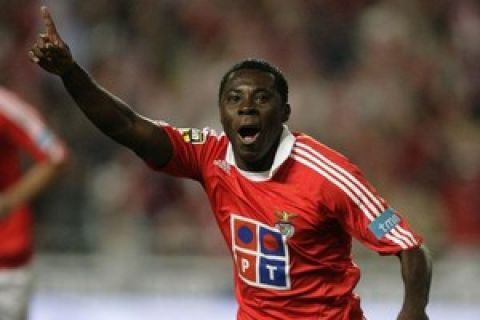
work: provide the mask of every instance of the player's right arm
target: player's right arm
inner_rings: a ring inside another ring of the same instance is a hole
[[[128,147],[141,157],[153,165],[160,167],[165,166],[172,156],[172,145],[164,129],[151,120],[140,115],[134,111],[124,102],[97,84],[84,69],[75,62],[68,46],[61,38],[57,31],[53,20],[46,7],[41,7],[42,15],[46,29],[46,33],[39,36],[29,53],[30,59],[47,71],[60,76],[65,87],[76,103],[92,123],[104,133],[119,143]]]

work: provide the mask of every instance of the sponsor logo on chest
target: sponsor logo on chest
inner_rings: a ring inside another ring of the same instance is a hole
[[[290,263],[289,252],[287,243],[288,237],[293,234],[293,227],[288,221],[292,216],[286,219],[280,220],[276,228],[252,219],[243,217],[232,213],[230,217],[232,240],[232,249],[238,274],[241,279],[248,284],[255,287],[279,290],[286,290],[290,289],[290,278],[289,269]],[[279,226],[279,223],[286,223],[287,226]]]

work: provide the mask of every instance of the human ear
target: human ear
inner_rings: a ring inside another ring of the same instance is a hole
[[[289,118],[291,113],[291,109],[290,104],[286,103],[284,106],[283,110],[282,121],[283,123],[287,122]]]

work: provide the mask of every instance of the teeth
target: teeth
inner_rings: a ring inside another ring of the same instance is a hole
[[[250,143],[254,141],[255,140],[255,136],[246,136],[248,137],[244,137],[244,141],[247,143]]]
[[[258,137],[259,135],[259,133],[254,134],[256,135],[250,136],[240,136],[241,139],[243,143],[248,144],[254,143]]]

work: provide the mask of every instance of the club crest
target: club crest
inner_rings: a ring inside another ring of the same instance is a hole
[[[289,220],[293,219],[299,215],[293,213],[289,213],[285,211],[275,211],[274,213],[277,218],[280,220],[275,223],[275,226],[280,232],[284,237],[288,238],[292,237],[295,231],[295,227],[293,225]]]

